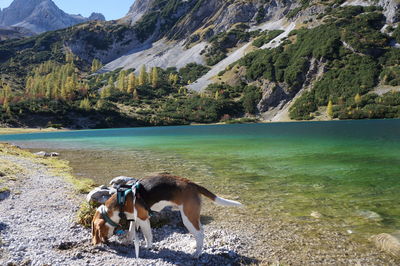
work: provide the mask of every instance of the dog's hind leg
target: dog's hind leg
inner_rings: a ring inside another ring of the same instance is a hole
[[[146,245],[148,249],[152,248],[153,239],[150,222],[149,218],[145,219],[147,220],[141,220],[139,217],[137,220],[143,234],[145,238],[146,242]]]
[[[196,204],[186,204],[183,206],[179,206],[183,222],[185,226],[194,237],[195,237],[196,241],[196,252],[192,255],[196,258],[200,257],[200,256],[202,252],[204,239],[204,231],[200,222],[200,205]]]

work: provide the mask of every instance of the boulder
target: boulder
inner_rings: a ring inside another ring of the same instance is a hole
[[[5,190],[5,191],[0,192],[0,201],[7,199],[10,195],[10,191],[9,190]]]
[[[356,212],[357,215],[365,219],[378,222],[382,221],[383,219],[378,213],[368,210],[360,210]]]
[[[86,198],[88,202],[93,202],[101,204],[104,204],[113,194],[117,192],[117,188],[122,185],[133,185],[137,180],[136,178],[124,176],[115,177],[115,178],[110,181],[111,188],[104,185],[98,187],[89,192],[89,193]]]
[[[109,184],[112,185],[113,188],[116,188],[121,185],[131,184],[133,185],[137,180],[136,178],[124,176],[118,176],[111,180]]]
[[[33,153],[36,155],[42,157],[58,157],[59,155],[59,153],[55,152],[51,152],[39,151],[41,152]]]
[[[386,233],[382,233],[371,237],[370,240],[380,249],[396,257],[400,258],[400,237],[390,234]]]
[[[86,199],[87,199],[87,202],[93,202],[101,204],[104,204],[112,195],[112,194],[116,193],[116,190],[111,188],[104,188],[104,186],[100,186],[89,192]]]
[[[310,216],[314,218],[319,219],[323,217],[322,214],[316,211],[312,211],[310,215]]]

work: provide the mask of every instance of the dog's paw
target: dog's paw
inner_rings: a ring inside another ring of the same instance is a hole
[[[202,254],[198,252],[194,252],[191,256],[193,257],[191,258],[198,259],[199,259],[199,258],[201,255]]]

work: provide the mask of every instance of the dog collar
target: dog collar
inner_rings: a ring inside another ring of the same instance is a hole
[[[108,215],[107,213],[107,209],[105,205],[101,205],[99,208],[100,213],[103,219],[110,225],[114,227],[118,227],[120,225],[118,224],[113,221],[112,220]]]

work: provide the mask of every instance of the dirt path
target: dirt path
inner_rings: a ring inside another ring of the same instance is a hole
[[[0,159],[10,161],[17,164],[27,171],[24,175],[19,177],[22,181],[11,188],[11,196],[7,199],[0,202],[0,265],[143,265],[194,265],[198,264],[207,265],[224,265],[251,262],[248,258],[242,257],[240,249],[245,246],[242,239],[223,230],[205,225],[206,236],[204,253],[199,260],[192,259],[190,255],[194,250],[194,240],[178,222],[153,230],[155,241],[155,246],[154,250],[141,249],[141,259],[135,259],[133,245],[124,245],[116,237],[112,238],[109,246],[94,247],[90,245],[90,231],[75,223],[75,217],[77,209],[82,197],[76,195],[70,185],[59,176],[52,174],[45,166],[22,157],[4,155],[0,155]]]

